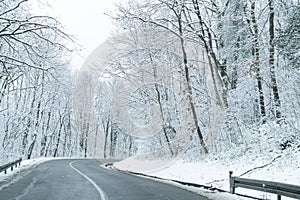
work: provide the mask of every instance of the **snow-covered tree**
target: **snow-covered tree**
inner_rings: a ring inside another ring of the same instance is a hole
[[[71,96],[73,94],[67,90],[68,87],[72,88],[72,83],[68,66],[67,58],[69,50],[66,44],[73,41],[70,37],[62,31],[61,26],[57,20],[49,16],[37,16],[31,13],[28,1],[24,0],[5,0],[0,2],[0,86],[1,84],[0,93],[0,136],[1,146],[0,150],[1,158],[16,157],[23,156],[29,158],[36,156],[49,156],[70,155],[72,141],[70,119],[71,115],[70,110],[72,106]]]

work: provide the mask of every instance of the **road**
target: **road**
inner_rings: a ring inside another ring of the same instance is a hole
[[[46,162],[32,169],[30,173],[29,173],[13,184],[4,189],[0,190],[0,200],[81,200],[155,200],[208,200],[208,199],[171,185],[140,177],[135,176],[114,170],[110,170],[100,167],[101,161],[90,159],[75,159],[73,160],[55,160]]]

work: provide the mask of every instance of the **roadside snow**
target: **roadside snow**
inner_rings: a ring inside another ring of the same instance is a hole
[[[241,197],[237,195],[233,195],[229,193],[222,193],[210,190],[205,190],[207,189],[193,187],[184,185],[168,180],[155,179],[153,178],[147,177],[143,177],[150,179],[173,185],[177,187],[179,187],[188,191],[194,192],[195,193],[213,200],[250,200],[250,198],[242,197]]]
[[[1,172],[0,175],[0,190],[17,181],[28,173],[30,169],[35,167],[40,164],[44,163],[44,162],[56,159],[66,159],[64,158],[52,158],[48,157],[50,158],[40,158],[27,160],[23,160],[21,163],[21,165],[16,168],[14,167],[12,172],[10,169],[7,170],[7,174],[4,174],[4,172]]]
[[[115,162],[113,165],[117,168],[126,171],[141,173],[150,174],[155,171],[159,171],[164,169],[168,167],[173,164],[175,164],[176,160],[172,159],[156,159],[147,161],[143,159],[140,159],[139,156],[133,156],[119,162]]]
[[[114,163],[115,167],[120,170],[136,172],[169,180],[175,180],[209,186],[223,190],[229,191],[229,171],[233,171],[233,175],[238,177],[278,182],[296,185],[300,185],[300,137],[297,131],[288,127],[285,124],[281,125],[274,122],[256,128],[242,128],[240,137],[236,143],[230,142],[226,143],[226,140],[220,141],[218,147],[207,155],[200,154],[201,148],[198,144],[195,147],[186,149],[179,157],[171,159],[166,159],[162,158],[156,159],[147,159],[148,155],[140,155],[126,159],[120,162]],[[236,193],[247,195],[263,199],[277,199],[277,195],[240,188],[237,188]],[[209,198],[223,200],[237,198],[244,199],[246,198],[224,193],[212,193],[206,191]],[[281,200],[292,199],[283,196]]]
[[[117,169],[122,170],[136,172],[171,180],[178,180],[186,182],[195,183],[202,185],[215,187],[224,190],[229,191],[229,171],[233,171],[233,175],[247,178],[281,182],[289,184],[300,185],[300,151],[295,151],[295,149],[273,152],[259,154],[255,149],[247,148],[243,151],[240,149],[236,149],[215,155],[209,155],[200,159],[197,161],[192,161],[181,158],[177,160],[169,161],[171,160],[144,160],[137,157],[133,157],[114,164]],[[213,199],[247,199],[247,198],[225,193],[217,193],[191,187],[185,188],[188,189]],[[256,191],[237,188],[236,193],[243,194],[265,199],[277,199],[276,195]],[[282,197],[282,199],[291,199],[286,197]]]

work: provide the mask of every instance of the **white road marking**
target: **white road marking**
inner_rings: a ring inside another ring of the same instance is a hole
[[[105,193],[94,181],[84,174],[79,170],[72,165],[73,164],[79,161],[74,161],[70,163],[69,162],[69,166],[72,168],[81,175],[87,180],[95,187],[99,194],[101,198],[101,200],[106,200],[106,196]]]

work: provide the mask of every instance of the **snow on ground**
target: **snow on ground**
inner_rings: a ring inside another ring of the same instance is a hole
[[[166,159],[162,156],[158,159],[147,159],[142,155],[131,157],[122,161],[113,164],[117,169],[141,173],[166,179],[177,180],[215,187],[224,190],[229,191],[229,171],[233,171],[233,175],[238,177],[264,180],[287,183],[288,184],[300,185],[300,143],[298,135],[286,133],[281,135],[275,131],[279,127],[273,126],[274,130],[270,129],[262,129],[256,133],[244,133],[243,137],[247,142],[234,145],[229,145],[225,148],[216,152],[211,152],[205,156],[200,154],[200,147],[187,149],[181,156],[174,159]],[[21,166],[12,172],[8,170],[8,175],[0,174],[0,189],[12,179],[17,180],[13,177],[21,177],[25,175],[30,168],[53,158],[42,158],[40,159],[26,160],[22,162]],[[222,200],[231,199],[241,200],[247,198],[227,193],[220,193],[192,187],[184,186],[168,181],[168,182],[208,197],[212,199]],[[276,195],[256,191],[237,188],[236,193],[249,195],[265,199],[276,199]],[[282,200],[290,199],[282,196]]]
[[[281,182],[291,184],[300,185],[300,167],[299,163],[300,153],[297,155],[292,156],[284,155],[279,155],[271,159],[263,159],[255,156],[250,158],[252,156],[247,155],[239,157],[234,160],[222,160],[216,159],[212,156],[204,159],[203,161],[197,162],[187,162],[179,159],[175,164],[163,170],[154,172],[148,174],[170,179],[174,179],[188,182],[192,182],[204,185],[216,187],[225,190],[229,191],[229,172],[231,169],[236,177],[246,173],[246,174],[240,177],[247,178]],[[253,191],[237,188],[235,192],[244,194],[253,195],[257,197],[262,197],[267,195],[268,199],[272,198],[276,199],[275,195],[271,195]],[[249,173],[245,172],[250,171]]]
[[[247,155],[238,157],[230,161],[225,159],[221,160],[217,159],[213,156],[209,156],[201,161],[193,162],[188,162],[183,159],[176,160],[175,162],[171,162],[168,160],[164,160],[163,163],[168,163],[167,165],[158,167],[159,161],[149,161],[143,160],[133,157],[114,164],[115,167],[121,170],[131,171],[159,177],[166,179],[177,180],[203,185],[210,186],[229,191],[229,171],[232,170],[235,176],[239,176],[248,171],[254,170],[240,177],[281,182],[291,184],[300,185],[300,167],[299,163],[300,153],[289,157],[290,160],[286,159],[284,154],[278,156],[272,159],[256,158],[249,158]],[[213,199],[248,199],[244,197],[239,197],[224,193],[216,193],[191,187],[185,187],[185,188],[206,196]],[[276,195],[268,194],[251,190],[237,188],[235,192],[242,194],[249,195],[260,198],[276,199]],[[282,199],[288,199],[290,198],[282,197]],[[152,167],[152,171],[148,170]]]
[[[7,170],[7,174],[4,174],[4,172],[1,172],[0,175],[0,190],[13,182],[10,181],[16,181],[20,178],[25,175],[28,170],[29,169],[38,165],[51,159],[53,158],[38,158],[40,159],[36,159],[26,160],[22,161],[20,167],[19,165],[16,169],[15,165],[12,172],[10,168],[8,169]]]
[[[209,199],[218,200],[250,200],[250,198],[242,197],[228,193],[222,193],[210,190],[203,189],[180,184],[169,180],[162,180],[154,178],[142,176],[145,178],[146,178],[158,181],[176,186],[195,193],[205,197],[208,197]]]
[[[0,190],[5,187],[6,187],[14,182],[16,182],[21,178],[31,171],[29,170],[47,161],[57,159],[69,159],[67,158],[46,158],[42,157],[44,158],[39,158],[27,160],[23,160],[21,163],[21,165],[16,168],[17,167],[14,167],[12,172],[10,168],[8,169],[7,170],[7,174],[4,174],[4,172],[1,172],[0,175]]]
[[[117,169],[136,172],[171,180],[177,180],[209,186],[215,187],[224,190],[229,191],[229,171],[233,171],[233,176],[238,176],[243,178],[247,178],[271,181],[297,185],[300,185],[300,145],[296,143],[296,145],[289,146],[282,150],[279,145],[282,140],[274,135],[270,134],[264,134],[260,131],[260,135],[253,135],[251,141],[245,145],[238,145],[226,148],[226,150],[215,153],[211,153],[206,156],[200,156],[195,160],[196,151],[201,151],[197,148],[188,150],[185,155],[180,157],[175,160],[150,160],[144,159],[140,156],[133,157],[114,164]],[[241,188],[237,188],[236,193],[248,195],[264,199],[277,199],[276,195]],[[234,196],[224,193],[212,194],[206,190],[208,198],[217,199],[232,199],[236,198],[243,199],[247,198]],[[193,190],[203,193],[203,190],[198,190],[194,188]],[[291,198],[282,197],[283,200]]]

